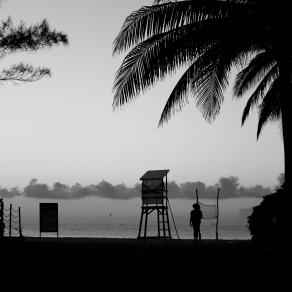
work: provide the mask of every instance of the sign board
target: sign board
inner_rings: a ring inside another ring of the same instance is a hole
[[[56,232],[58,236],[58,203],[40,203],[39,206],[40,226],[40,236],[42,232]]]

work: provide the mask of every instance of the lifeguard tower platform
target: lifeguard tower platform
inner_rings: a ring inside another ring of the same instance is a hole
[[[168,210],[169,203],[168,202],[167,177],[168,170],[150,170],[145,173],[140,179],[142,182],[142,200],[141,215],[139,227],[138,239],[154,238],[165,239],[171,239],[171,234]],[[157,236],[147,237],[147,230],[148,216],[152,213],[156,213],[157,219]]]

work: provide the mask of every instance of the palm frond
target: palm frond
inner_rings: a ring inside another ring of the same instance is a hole
[[[256,106],[257,106],[261,98],[263,98],[269,86],[278,76],[278,66],[275,64],[261,81],[252,94],[249,98],[247,103],[244,109],[242,117],[242,125],[244,124],[249,114],[251,109]]]
[[[143,92],[158,81],[163,79],[168,74],[174,72],[177,68],[186,64],[190,64],[207,49],[210,45],[211,40],[216,41],[224,31],[227,23],[219,23],[215,20],[211,20],[197,25],[189,25],[152,37],[136,46],[125,58],[121,66],[117,72],[113,88],[115,92],[113,106],[115,108],[129,102],[135,96],[141,92]]]
[[[280,78],[277,78],[272,84],[269,90],[266,94],[265,97],[260,105],[259,110],[259,119],[257,133],[257,137],[258,139],[260,135],[263,127],[268,121],[275,121],[280,119],[281,117],[281,109],[280,94],[281,90],[280,83]]]
[[[192,63],[180,79],[175,86],[168,99],[161,115],[160,120],[158,125],[159,127],[163,125],[164,123],[168,122],[172,115],[174,115],[176,112],[181,111],[185,104],[188,103],[188,95],[190,91],[190,86],[195,73],[195,69],[196,69],[195,63]]]
[[[128,16],[119,34],[116,38],[113,45],[113,53],[117,54],[134,47],[125,58],[115,77],[113,108],[120,107],[168,75],[174,73],[180,66],[189,66],[174,88],[166,103],[159,122],[159,126],[166,122],[187,103],[189,93],[193,94],[197,106],[207,121],[212,122],[219,113],[224,98],[223,91],[228,85],[230,71],[234,65],[241,70],[237,76],[233,90],[236,97],[240,97],[253,87],[257,86],[248,100],[243,113],[242,120],[243,125],[251,110],[254,106],[259,106],[259,120],[257,136],[259,136],[263,127],[267,121],[278,120],[281,115],[279,100],[280,89],[278,79],[279,69],[274,56],[270,22],[259,9],[258,1],[244,0],[205,0],[171,1],[156,0],[153,6],[143,7]]]
[[[196,105],[202,113],[204,118],[209,122],[211,122],[216,118],[220,111],[221,104],[224,100],[223,89],[217,74],[220,53],[223,49],[222,44],[218,44],[213,46],[198,58],[195,63],[198,69],[192,81],[191,88],[192,92],[196,99]]]
[[[192,83],[194,96],[197,96],[197,105],[203,114],[204,118],[208,121],[214,121],[220,110],[220,105],[223,101],[223,90],[227,87],[230,71],[233,65],[243,61],[252,49],[249,44],[239,47],[233,47],[232,42],[226,40],[223,42],[219,42],[207,51],[203,53],[201,57],[194,63],[190,67],[183,76],[178,83],[171,94],[166,104],[160,119],[159,126],[168,121],[172,115],[181,110],[188,101],[187,96],[189,89],[189,87]],[[198,72],[194,72],[195,68],[197,68]]]
[[[267,73],[275,63],[275,59],[273,54],[269,51],[264,51],[255,55],[246,68],[237,74],[234,87],[234,94],[236,97],[240,97],[247,91],[256,84],[262,80]]]
[[[210,61],[208,58],[211,56],[207,52],[204,57],[206,59],[205,64],[209,64],[209,62],[216,62],[216,68],[214,67],[215,74],[218,75],[216,79],[220,85],[222,91],[228,86],[229,76],[231,68],[235,65],[243,62],[243,61],[252,49],[249,44],[240,47],[236,46],[233,46],[233,42],[225,39],[224,42],[218,42],[217,46],[213,46],[211,50],[212,54]],[[195,67],[197,70],[201,70],[202,60],[198,60],[198,62],[193,63],[184,74],[176,85],[168,99],[163,111],[159,122],[159,126],[161,126],[170,119],[170,117],[183,108],[186,103],[188,103],[188,95],[190,90],[190,86],[193,81],[195,77]]]
[[[238,40],[236,40],[238,44],[235,47],[234,42],[234,38],[231,40],[225,40],[221,43],[224,48],[225,49],[221,49],[218,53],[217,68],[217,73],[218,79],[224,89],[228,86],[229,82],[229,75],[233,67],[239,67],[243,66],[249,58],[251,53],[253,50],[253,45],[248,42],[242,42],[242,43]]]
[[[198,0],[196,1],[187,1],[169,2],[152,6],[145,6],[130,14],[126,19],[119,34],[114,41],[113,46],[113,54],[117,54],[129,49],[139,43],[155,35],[163,33],[191,23],[198,23],[201,21],[209,19],[221,19],[226,18],[231,11],[241,11],[243,4],[234,2],[234,3],[223,1],[210,1]]]

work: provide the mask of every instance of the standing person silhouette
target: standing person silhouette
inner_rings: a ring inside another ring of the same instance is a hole
[[[199,241],[201,241],[200,225],[201,223],[202,216],[202,212],[200,209],[200,205],[197,203],[195,203],[191,206],[193,206],[193,209],[190,214],[190,226],[194,227],[193,228],[194,239],[196,243],[197,242],[199,237]]]

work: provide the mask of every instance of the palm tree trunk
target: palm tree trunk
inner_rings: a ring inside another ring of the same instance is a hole
[[[292,143],[289,140],[289,135],[288,131],[289,124],[289,120],[291,113],[289,113],[289,110],[287,102],[288,98],[282,98],[282,108],[282,126],[283,136],[284,156],[284,167],[285,179],[286,187],[290,189],[291,188],[287,186],[291,184],[292,180],[291,175],[291,167],[289,166],[289,162],[291,159],[288,149],[290,148],[291,150],[291,145],[290,147],[288,146]],[[291,92],[289,96],[292,96]]]
[[[291,100],[292,96],[291,77],[291,70],[290,65],[289,58],[281,57],[279,59],[279,70],[281,86],[282,91],[281,94],[281,101],[282,123],[283,138],[284,154],[284,162],[285,184],[287,189],[287,193],[290,194],[292,180],[291,175],[291,168],[290,164],[291,156],[288,149],[291,148],[291,143],[289,140],[289,122],[291,114],[289,111],[289,99]]]

